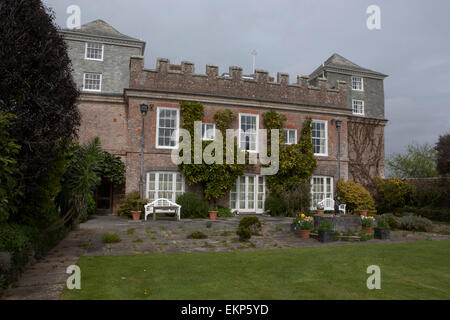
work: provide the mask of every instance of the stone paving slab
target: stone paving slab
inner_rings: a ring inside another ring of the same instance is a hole
[[[241,217],[219,218],[215,221],[210,221],[206,219],[184,219],[178,222],[171,219],[162,219],[143,221],[133,221],[111,216],[95,216],[86,222],[80,225],[79,229],[73,231],[42,259],[28,269],[22,276],[10,293],[2,299],[59,299],[68,276],[65,272],[69,265],[76,264],[80,256],[103,256],[141,254],[183,253],[202,252],[216,252],[262,250],[324,246],[334,246],[376,243],[417,241],[428,239],[436,240],[450,239],[449,235],[397,231],[391,232],[391,241],[373,240],[365,242],[356,242],[340,241],[329,243],[321,243],[314,239],[302,239],[297,235],[292,233],[290,227],[292,218],[262,216],[262,236],[252,236],[250,242],[240,243],[235,233]],[[118,235],[121,239],[120,243],[103,244],[103,236],[108,233]],[[208,239],[188,239],[187,236],[194,231],[201,231],[207,235]]]

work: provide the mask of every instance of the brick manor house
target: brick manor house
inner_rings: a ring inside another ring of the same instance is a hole
[[[381,141],[380,147],[375,151],[380,157],[372,174],[384,177],[384,129],[385,123],[383,81],[386,75],[360,67],[335,53],[309,76],[298,76],[295,82],[291,84],[288,73],[278,73],[276,79],[270,77],[267,71],[255,70],[253,75],[243,75],[240,67],[230,67],[228,72],[220,75],[217,65],[206,65],[206,74],[195,74],[194,63],[183,61],[180,66],[172,64],[166,59],[157,59],[156,69],[144,69],[145,42],[122,34],[102,20],[95,20],[76,29],[60,31],[66,42],[73,67],[73,77],[80,91],[79,106],[82,118],[79,134],[80,143],[86,143],[98,135],[104,150],[121,157],[126,166],[126,185],[111,185],[104,182],[96,193],[97,208],[100,212],[113,213],[123,194],[139,190],[142,123],[141,104],[153,105],[145,117],[144,183],[144,197],[151,199],[162,197],[175,200],[178,195],[192,190],[171,160],[171,152],[175,144],[170,138],[172,132],[181,126],[179,101],[197,101],[203,104],[205,109],[203,128],[214,128],[214,113],[219,109],[229,108],[237,115],[233,128],[242,130],[263,128],[262,114],[272,109],[287,116],[285,124],[286,143],[297,143],[305,118],[312,118],[314,148],[318,163],[311,182],[313,202],[333,196],[338,178],[337,161],[338,138],[336,122],[340,123],[340,178],[353,180],[350,155],[359,153],[356,143],[348,138],[350,125],[364,119],[377,121],[376,135]],[[254,170],[238,178],[234,189],[220,203],[244,213],[262,213],[267,192],[264,177]],[[241,144],[250,151],[258,151],[257,143]],[[204,139],[210,138],[205,134]]]

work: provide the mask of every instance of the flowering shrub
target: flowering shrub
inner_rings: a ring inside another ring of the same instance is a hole
[[[337,185],[337,191],[339,196],[342,203],[346,204],[346,208],[351,212],[353,212],[364,206],[369,210],[374,210],[375,208],[374,202],[370,194],[362,185],[358,184],[351,180],[346,181],[340,180]]]
[[[309,216],[307,216],[303,213],[299,214],[294,220],[294,223],[295,227],[301,230],[311,230],[313,226],[313,217]]]
[[[373,216],[362,216],[361,214],[361,219],[362,227],[365,228],[372,228],[374,224],[374,220]]]

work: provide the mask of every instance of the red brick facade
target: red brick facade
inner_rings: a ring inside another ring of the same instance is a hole
[[[349,175],[348,164],[348,155],[347,122],[352,116],[352,112],[347,105],[347,90],[345,82],[338,82],[338,88],[330,88],[325,79],[319,79],[319,87],[310,87],[307,77],[298,77],[296,84],[290,84],[288,74],[278,73],[276,82],[270,79],[266,71],[256,71],[254,79],[242,78],[242,68],[230,67],[229,77],[218,76],[218,67],[207,65],[206,74],[194,74],[194,64],[185,61],[179,66],[171,65],[167,59],[159,59],[156,70],[145,70],[143,57],[132,57],[130,63],[130,88],[124,89],[124,95],[107,95],[83,94],[79,105],[82,115],[82,125],[80,129],[80,139],[83,144],[98,135],[104,149],[110,152],[121,156],[126,165],[126,179],[125,192],[130,192],[139,189],[140,163],[140,150],[142,130],[142,116],[140,112],[140,104],[154,105],[145,118],[144,174],[151,171],[178,171],[176,165],[171,162],[171,150],[156,148],[157,111],[159,107],[179,108],[179,101],[199,101],[205,106],[204,122],[214,122],[214,113],[219,109],[229,108],[235,113],[259,114],[259,128],[264,128],[262,121],[262,114],[271,109],[286,115],[285,128],[296,129],[298,140],[304,120],[309,117],[314,120],[327,120],[328,156],[318,156],[318,166],[313,175],[330,176],[337,180],[337,131],[334,120],[341,120],[341,178],[347,179]],[[238,129],[238,118],[233,127]],[[228,200],[223,198],[222,203],[227,204]],[[186,183],[186,191],[191,189]]]

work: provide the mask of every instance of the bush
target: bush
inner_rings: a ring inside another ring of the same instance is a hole
[[[208,236],[202,232],[200,231],[196,231],[192,233],[186,238],[193,239],[204,239],[208,238]]]
[[[117,243],[121,241],[121,238],[116,234],[105,234],[102,239],[103,243],[107,244],[108,243]]]
[[[4,251],[12,253],[16,251],[20,251],[26,247],[30,240],[22,226],[15,224],[4,224],[0,226],[0,251]]]
[[[346,204],[346,208],[349,212],[353,212],[364,206],[368,208],[368,210],[374,210],[375,208],[374,201],[369,193],[362,185],[358,184],[351,180],[346,181],[340,180],[337,185],[337,190],[341,203]]]
[[[391,212],[397,208],[401,208],[407,205],[413,205],[414,188],[407,180],[395,179],[388,179],[384,180],[378,177],[377,182],[377,210],[381,213],[387,212]]]
[[[232,217],[234,216],[230,208],[224,207],[219,207],[217,208],[218,214],[216,214],[220,217]]]
[[[416,216],[407,216],[400,218],[399,228],[403,230],[416,231],[428,232],[432,230],[432,222],[428,219]]]
[[[398,218],[397,218],[392,214],[383,214],[382,216],[386,221],[391,229],[398,229],[399,225]]]
[[[285,201],[279,197],[274,195],[272,195],[266,198],[264,206],[265,210],[269,210],[271,216],[286,216],[287,212],[287,205]]]
[[[258,217],[252,216],[249,216],[245,217],[240,220],[239,227],[242,227],[247,229],[254,235],[259,235],[261,232],[262,226],[260,220],[259,221]]]
[[[181,212],[183,218],[206,218],[210,215],[208,213],[209,209],[209,206],[207,202],[199,198],[198,195],[191,193],[186,193],[179,196],[176,201],[177,204],[181,205]]]
[[[240,241],[246,241],[250,239],[252,235],[252,232],[247,228],[243,226],[239,226],[236,232],[236,233],[239,237]]]

